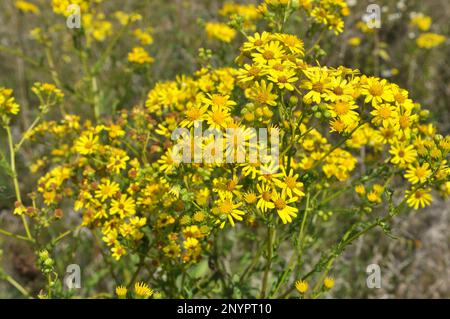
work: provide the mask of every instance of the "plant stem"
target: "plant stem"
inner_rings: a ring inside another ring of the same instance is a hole
[[[28,137],[28,136],[30,133],[41,119],[43,115],[39,114],[33,122],[28,128],[24,134],[23,134],[21,139],[18,144],[17,143],[14,149],[16,153],[17,152],[18,152],[22,145]]]
[[[21,203],[22,205],[22,201],[21,197],[19,184],[17,176],[16,166],[15,159],[15,154],[14,147],[11,130],[9,126],[6,126],[6,130],[8,138],[9,149],[10,153],[10,163],[12,172],[12,176],[16,197],[17,201]],[[26,217],[22,214],[21,217],[27,236],[30,241],[34,242],[34,240],[32,236],[31,235]]]
[[[273,253],[273,244],[275,232],[274,226],[269,224],[268,227],[268,232],[267,251],[267,255],[268,253],[267,260],[266,268],[265,270],[262,282],[262,286],[260,296],[260,298],[265,298],[266,296],[268,280],[269,275],[272,263]]]
[[[310,199],[310,193],[308,192],[306,196],[306,203],[304,215],[298,236],[296,245],[296,249],[293,253],[288,263],[288,267],[283,273],[281,278],[271,295],[271,296],[275,296],[283,284],[286,280],[287,276],[292,272],[295,266],[295,260],[300,259],[303,251],[304,231],[306,220],[308,215]]]
[[[30,241],[31,240],[27,237],[19,235],[14,234],[8,231],[1,229],[0,230],[0,234],[2,234],[9,237],[17,239],[26,241]]]
[[[19,283],[13,278],[11,276],[7,275],[5,279],[8,282],[18,290],[24,297],[28,297],[29,298],[30,296],[27,290]]]

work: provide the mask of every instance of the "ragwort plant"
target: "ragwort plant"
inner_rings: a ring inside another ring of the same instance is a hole
[[[379,228],[391,237],[390,223],[398,214],[428,206],[436,195],[448,197],[450,190],[448,159],[450,137],[437,134],[434,124],[427,122],[428,112],[410,98],[408,91],[389,81],[343,66],[322,66],[317,59],[321,56],[320,42],[325,33],[339,34],[344,28],[343,18],[350,12],[342,0],[312,1],[265,0],[260,6],[227,4],[219,11],[230,23],[204,22],[205,32],[213,41],[228,43],[244,39],[233,65],[214,65],[212,50],[202,50],[200,56],[203,67],[192,75],[182,75],[171,81],[157,82],[138,106],[116,110],[115,106],[105,111],[108,82],[99,83],[98,76],[121,37],[131,31],[144,46],[152,43],[151,35],[142,29],[126,29],[141,18],[138,14],[118,13],[120,30],[114,38],[112,24],[102,9],[102,2],[75,1],[82,9],[83,29],[72,31],[74,47],[83,65],[84,75],[75,86],[65,85],[51,64],[53,58],[44,29],[33,30],[46,52],[54,84],[36,83],[32,89],[39,102],[37,119],[15,140],[11,126],[20,109],[11,89],[0,88],[0,122],[7,135],[8,150],[2,151],[2,166],[12,179],[16,197],[13,214],[22,221],[24,232],[14,233],[2,228],[0,233],[29,244],[36,254],[38,267],[46,279],[38,298],[69,297],[79,292],[65,290],[62,280],[65,265],[58,265],[66,247],[81,247],[80,242],[94,243],[100,247],[102,262],[95,265],[96,269],[107,270],[110,292],[89,287],[84,293],[94,297],[140,298],[243,297],[272,298],[305,297],[317,298],[334,286],[334,262],[349,245],[369,231]],[[278,167],[271,160],[225,163],[224,156],[252,147],[266,155],[266,148],[253,144],[251,128],[272,128],[280,136]],[[27,174],[17,170],[16,159],[26,145],[34,145],[31,171],[39,177],[34,190],[26,196],[21,189]],[[188,130],[182,142],[193,153],[202,153],[204,161],[184,163],[174,160],[179,141],[173,140],[172,134],[178,127]],[[129,64],[138,66],[134,71],[149,77],[149,64],[156,63],[143,46],[132,48],[127,57]],[[71,112],[64,107],[67,98],[83,100],[92,107],[93,116]],[[35,297],[27,288],[2,270],[1,276],[26,297]],[[338,214],[346,220],[329,240],[323,236]],[[299,21],[310,25],[301,38],[286,31]],[[208,136],[192,138],[199,127],[223,133],[218,139]],[[54,13],[66,15],[67,0],[51,2]],[[92,47],[112,36],[102,55],[94,56]],[[225,154],[214,154],[214,145],[224,146]],[[231,129],[236,129],[238,136],[229,136]],[[229,143],[236,139],[242,140],[244,144]]]

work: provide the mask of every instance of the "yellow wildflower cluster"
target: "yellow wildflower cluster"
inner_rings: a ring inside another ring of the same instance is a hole
[[[19,10],[25,13],[29,13],[38,14],[40,13],[40,9],[34,4],[30,2],[21,0],[17,0],[19,1],[15,1],[15,7]]]
[[[232,41],[235,37],[236,35],[236,31],[227,25],[223,23],[222,23],[209,22],[205,24],[205,29],[206,33],[209,38],[219,40],[223,42],[228,43]]]
[[[421,48],[429,49],[440,45],[446,41],[446,37],[442,35],[434,33],[428,32],[430,33],[424,33],[419,36],[416,40],[417,45]]]
[[[16,101],[13,95],[13,90],[8,88],[0,87],[0,123],[1,125],[5,125],[9,123],[11,115],[16,115],[20,112],[20,107],[18,103],[16,103]]]

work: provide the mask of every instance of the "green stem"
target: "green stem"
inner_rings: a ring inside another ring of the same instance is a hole
[[[18,290],[24,297],[28,297],[29,298],[30,296],[27,290],[19,283],[13,278],[11,276],[7,275],[5,279],[8,282]]]
[[[22,205],[22,200],[20,192],[19,182],[18,181],[16,168],[14,147],[11,130],[9,126],[6,126],[6,130],[8,138],[9,149],[10,153],[10,162],[14,187],[17,201],[21,203]],[[32,236],[31,235],[26,217],[22,214],[21,217],[27,236],[30,241],[34,242],[34,240]]]
[[[28,137],[30,133],[38,123],[41,120],[42,116],[40,113],[33,122],[22,136],[22,137],[18,144],[17,143],[14,149],[16,153],[17,152],[18,152],[22,145]]]
[[[19,235],[14,234],[8,231],[1,229],[0,230],[0,234],[13,238],[26,241],[30,241],[31,240],[27,237]]]
[[[273,252],[273,244],[275,233],[275,231],[274,226],[269,224],[268,227],[268,231],[267,252],[267,262],[264,274],[263,276],[262,285],[260,296],[260,298],[265,298],[267,290],[268,280],[269,275],[272,264]]]

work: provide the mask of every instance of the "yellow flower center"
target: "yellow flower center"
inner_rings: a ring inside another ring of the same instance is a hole
[[[226,214],[230,214],[233,209],[233,205],[231,201],[230,200],[226,200],[219,205],[219,209],[221,213]]]
[[[248,71],[249,75],[254,76],[256,76],[260,73],[261,69],[257,67],[253,66],[255,67],[250,68]]]
[[[201,111],[199,109],[193,108],[191,109],[186,111],[186,116],[191,120],[196,120],[200,118],[201,116]]]
[[[274,203],[277,209],[278,210],[282,210],[287,206],[285,201],[281,198],[278,198]]]
[[[349,104],[345,102],[339,102],[335,104],[334,109],[337,115],[345,115],[349,110]]]
[[[266,201],[270,201],[271,197],[271,193],[267,191],[262,192],[262,196],[261,194],[263,200]]]
[[[292,189],[296,187],[296,179],[294,177],[288,176],[285,178],[285,182],[288,188]]]
[[[403,129],[408,128],[410,125],[410,120],[408,116],[404,115],[402,115],[401,117],[400,115],[399,121],[400,127]]]
[[[275,55],[272,51],[268,50],[267,50],[265,51],[264,51],[263,55],[264,59],[269,60],[274,59]]]
[[[396,101],[401,104],[402,103],[406,100],[406,97],[400,93],[396,93],[394,96],[395,101]]]
[[[313,84],[312,87],[313,90],[318,92],[322,92],[324,87],[323,88],[323,84],[321,82],[317,82]]]
[[[265,43],[260,39],[259,39],[255,41],[254,44],[256,46],[261,46]]]
[[[369,91],[369,93],[373,96],[381,96],[383,92],[383,86],[378,83],[374,83],[370,86]]]
[[[343,88],[342,88],[338,86],[339,87],[335,87],[333,91],[336,95],[342,95],[344,92]]]
[[[212,98],[212,102],[214,105],[221,106],[225,106],[227,101],[227,100],[224,96],[218,95],[214,95]]]
[[[281,76],[279,76],[277,80],[278,80],[279,83],[287,83],[288,81],[287,77],[283,75]]]
[[[390,108],[386,106],[384,106],[380,108],[378,112],[379,116],[384,119],[387,119],[391,117],[391,114],[392,112]]]
[[[269,96],[267,92],[260,92],[256,97],[256,101],[261,104],[263,104],[267,103],[267,102],[269,98]]]

